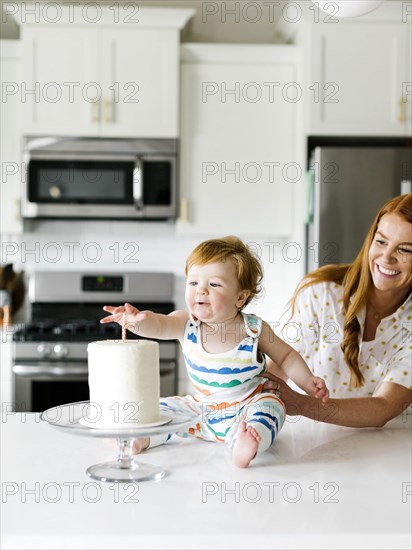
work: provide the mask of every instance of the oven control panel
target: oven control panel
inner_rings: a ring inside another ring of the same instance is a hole
[[[41,356],[43,358],[53,357],[58,358],[62,358],[68,355],[69,351],[68,347],[61,343],[51,344],[42,342],[37,345],[37,351]]]
[[[124,289],[124,282],[122,276],[103,276],[99,275],[95,276],[91,276],[87,275],[82,277],[82,290],[88,292],[88,291],[105,292],[122,292]]]

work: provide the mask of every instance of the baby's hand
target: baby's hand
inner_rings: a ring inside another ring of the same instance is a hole
[[[121,327],[124,323],[126,328],[134,333],[138,334],[139,323],[143,322],[146,319],[149,312],[142,312],[130,304],[126,303],[122,306],[104,306],[103,310],[110,313],[110,315],[101,319],[100,323],[105,324],[103,323],[117,322]]]
[[[322,378],[318,377],[313,377],[311,382],[311,386],[309,389],[308,394],[316,398],[321,400],[323,406],[326,404],[329,398],[329,390],[328,390],[325,382]]]

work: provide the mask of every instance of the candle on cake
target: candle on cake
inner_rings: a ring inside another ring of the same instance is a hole
[[[126,318],[125,313],[123,313],[122,320],[122,342],[125,342],[126,340]]]
[[[131,428],[137,425],[158,422],[160,418],[159,402],[160,398],[159,353],[159,343],[149,340],[108,340],[88,343],[88,359],[90,402],[90,407],[96,407],[98,413],[96,418],[88,418],[89,426],[93,421],[93,426],[101,428]]]

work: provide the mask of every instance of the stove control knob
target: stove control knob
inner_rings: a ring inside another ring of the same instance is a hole
[[[43,357],[47,357],[50,356],[52,350],[51,349],[50,345],[44,343],[40,343],[37,348],[38,353],[40,353]]]
[[[68,354],[68,350],[67,347],[62,344],[56,344],[53,349],[54,354],[58,357],[63,357],[67,355]]]

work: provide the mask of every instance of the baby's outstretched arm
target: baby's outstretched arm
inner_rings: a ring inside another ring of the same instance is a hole
[[[151,311],[140,311],[129,303],[119,306],[104,306],[103,310],[111,314],[99,321],[103,324],[112,322],[116,322],[122,326],[124,321],[126,329],[143,337],[161,339],[180,339],[183,337],[185,325],[188,318],[188,313],[184,311],[174,311],[168,315],[158,314]]]
[[[264,322],[262,326],[262,332],[259,341],[259,350],[264,353],[286,373],[286,375],[308,394],[319,399],[325,404],[328,400],[329,392],[323,379],[314,376],[300,354],[285,342],[276,336],[268,324]]]
[[[148,314],[153,313],[151,312],[141,311],[131,305],[126,303],[126,304],[119,306],[104,306],[103,310],[111,314],[110,315],[100,320],[100,323],[104,324],[113,322],[117,322],[121,327],[124,323],[127,329],[136,334],[140,334],[140,325],[146,320],[147,325],[147,320]]]
[[[329,398],[329,391],[324,380],[322,378],[318,377],[312,375],[312,379],[308,387],[303,388],[308,394],[321,400],[323,404],[326,404]]]

